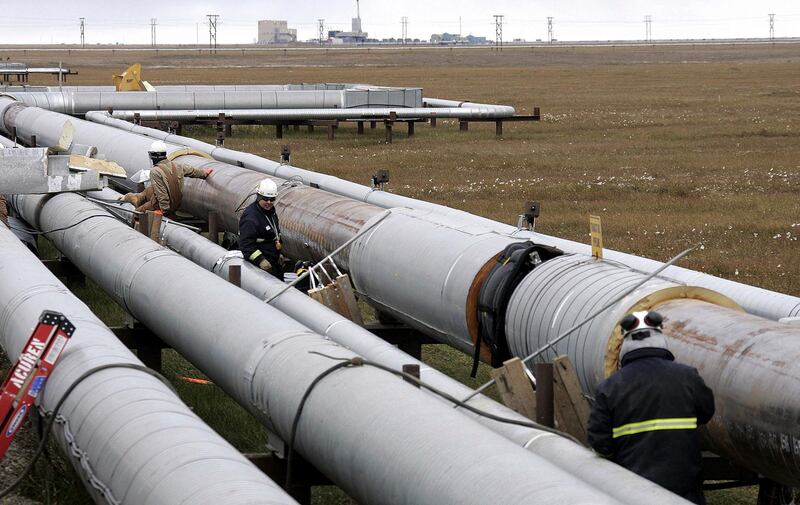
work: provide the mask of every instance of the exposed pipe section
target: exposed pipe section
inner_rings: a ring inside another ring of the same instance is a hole
[[[544,431],[495,421],[460,408],[460,411],[499,434],[585,481],[622,502],[631,504],[652,503],[685,503],[682,499],[647,480],[640,478],[590,451],[562,437]],[[421,380],[458,398],[463,398],[471,394],[472,390],[455,380],[415,359],[361,327],[296,290],[290,288],[270,303],[280,311],[316,332],[368,359],[399,370],[405,364],[419,365]],[[215,273],[224,279],[228,280],[228,265],[234,260],[225,249],[184,228],[165,226],[163,236],[168,246],[199,265]],[[241,270],[241,287],[261,299],[268,299],[285,289],[285,284],[251,264],[245,263]],[[483,395],[478,395],[469,401],[470,405],[493,415],[527,422],[524,417]],[[113,198],[112,190],[103,191]]]
[[[678,285],[655,277],[614,306],[563,340],[539,359],[544,362],[556,355],[568,354],[576,368],[585,391],[591,394],[599,383],[618,367],[619,349],[623,340],[617,322],[629,311],[656,309],[665,316],[665,335],[678,361],[696,367],[714,392],[717,412],[707,427],[708,439],[714,452],[788,485],[797,486],[800,482],[800,404],[796,396],[800,387],[800,328],[767,320],[740,312],[732,301],[709,290]],[[535,268],[520,284],[509,301],[506,320],[506,333],[511,350],[518,356],[528,355],[641,281],[646,275],[620,265],[579,255],[568,255],[552,259]]]
[[[191,504],[221,503],[230,504],[252,504],[254,497],[259,497],[259,503],[292,504],[296,502],[197,417],[167,386],[149,374],[131,369],[105,369],[84,380],[67,399],[61,410],[62,421],[55,425],[54,433],[93,499],[96,503],[129,504],[180,503]],[[39,406],[47,411],[52,410],[67,388],[89,369],[106,364],[142,364],[139,360],[119,342],[112,332],[29,252],[6,227],[0,224],[0,343],[12,361],[18,357],[43,309],[56,310],[66,315],[77,328],[47,384]]]
[[[462,223],[485,227],[500,233],[541,244],[546,244],[570,253],[589,255],[592,251],[588,245],[521,229],[455,209],[382,191],[331,176],[279,163],[251,154],[214,146],[203,142],[114,119],[103,113],[92,112],[85,117],[89,120],[179,145],[184,145],[205,153],[220,161],[284,179],[297,180],[307,185],[313,183],[322,190],[385,208],[404,207],[446,215],[458,220]],[[734,300],[749,313],[774,320],[783,318],[800,316],[800,298],[756,287],[676,266],[670,266],[663,272],[664,276],[686,284],[704,287],[724,294]],[[653,271],[663,266],[661,262],[617,251],[606,249],[603,253],[608,260],[617,261],[639,270]]]
[[[356,355],[314,333],[268,305],[166,249],[113,219],[91,219],[78,224],[81,218],[107,214],[77,195],[61,194],[45,201],[38,197],[15,197],[16,209],[42,229],[74,227],[51,235],[58,248],[124,307],[199,368],[284,440],[289,439],[298,404],[311,383],[336,362],[315,352],[348,360]],[[617,504],[621,503],[477,424],[392,375],[368,366],[338,371],[319,382],[305,405],[295,444],[296,449],[359,502],[382,504],[438,503],[442,504],[531,503]],[[193,311],[165,311],[164,300],[184,299],[190,292]]]

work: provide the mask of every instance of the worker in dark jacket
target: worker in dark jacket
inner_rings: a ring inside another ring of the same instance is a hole
[[[242,214],[239,223],[239,244],[245,259],[279,279],[283,282],[283,272],[280,254],[282,248],[278,218],[274,205],[277,195],[277,187],[274,181],[270,179],[264,179],[259,185],[256,192],[256,201],[249,205]]]
[[[674,358],[661,331],[663,320],[660,314],[651,311],[631,313],[620,322],[624,335],[621,353],[621,369],[598,386],[587,429],[589,442],[596,452],[626,468],[697,504],[705,504],[702,490],[701,468],[702,460],[697,427],[708,422],[714,413],[714,396],[695,368],[673,362]]]

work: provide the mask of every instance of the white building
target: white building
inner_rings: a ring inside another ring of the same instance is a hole
[[[288,29],[288,23],[284,20],[258,20],[258,44],[270,44],[295,42],[297,39],[297,29]]]

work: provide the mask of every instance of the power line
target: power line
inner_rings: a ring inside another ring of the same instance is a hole
[[[213,14],[206,15],[208,19],[209,29],[209,45],[210,49],[214,51],[214,54],[216,54],[217,44],[217,24],[219,15]]]

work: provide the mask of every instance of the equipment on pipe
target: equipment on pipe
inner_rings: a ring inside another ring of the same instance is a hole
[[[250,295],[110,218],[76,222],[92,215],[109,215],[77,195],[61,194],[45,201],[38,197],[18,196],[13,200],[18,211],[41,228],[73,228],[50,235],[58,248],[110,295],[213,380],[284,440],[289,438],[299,402],[313,381],[334,364],[334,359],[351,359],[356,355],[330,342]],[[437,503],[441,504],[532,503],[616,504],[620,503],[574,477],[468,419],[392,375],[367,366],[337,371],[317,384],[305,405],[294,448],[361,503]],[[164,311],[164,300],[183,299],[190,292],[192,310]]]
[[[118,368],[96,373],[79,384],[61,409],[61,419],[54,434],[95,502],[108,504],[205,503],[252,504],[256,496],[260,503],[291,504],[297,503],[204,423],[161,381],[141,371]],[[44,306],[64,313],[78,327],[39,399],[41,409],[51,410],[71,384],[86,371],[101,364],[142,364],[96,316],[41,264],[6,227],[0,224],[0,343],[12,361],[19,355]]]
[[[715,453],[793,487],[800,484],[800,404],[797,393],[800,385],[800,328],[742,313],[732,300],[707,289],[678,285],[668,280],[656,278],[649,281],[610,309],[564,339],[536,361],[544,362],[556,355],[569,355],[578,372],[584,391],[591,394],[603,379],[617,369],[622,338],[618,322],[627,313],[638,310],[656,310],[665,317],[664,333],[670,349],[678,361],[697,368],[714,393],[717,413],[705,429],[710,447]],[[621,265],[581,255],[565,255],[545,262],[533,270],[520,284],[510,299],[506,317],[506,333],[510,349],[516,356],[526,356],[596,309],[638,283],[646,275]]]
[[[322,190],[385,208],[404,207],[450,216],[462,223],[485,227],[520,239],[548,245],[569,253],[582,254],[591,254],[591,249],[588,245],[522,229],[455,209],[440,205],[386,192],[331,176],[275,162],[255,155],[219,147],[196,140],[136,125],[109,117],[106,113],[93,112],[86,115],[88,120],[179,145],[183,145],[207,154],[216,160],[246,168],[268,175],[314,185]],[[786,317],[800,316],[800,298],[717,277],[677,266],[669,266],[663,275],[682,283],[704,287],[722,293],[736,301],[743,309],[755,315],[776,320]],[[654,271],[663,264],[654,260],[616,251],[605,249],[604,254],[607,260],[617,261],[639,270]]]
[[[320,334],[368,359],[396,369],[408,364],[419,365],[421,380],[460,399],[470,394],[471,390],[459,382],[415,359],[356,324],[294,289],[285,290],[285,284],[251,264],[245,263],[241,268],[241,287],[261,299],[269,299],[282,292],[270,304],[285,314]],[[586,449],[560,436],[540,430],[500,422],[460,409],[459,411],[512,441],[587,482],[622,502],[631,504],[652,503],[685,503],[682,499],[658,486],[631,473]],[[228,280],[229,265],[240,261],[223,248],[195,233],[176,227],[164,227],[163,238],[168,246],[199,265]],[[505,418],[526,421],[524,417],[485,396],[480,395],[471,399],[469,404],[485,412]],[[112,199],[115,192],[108,190],[102,193]]]

